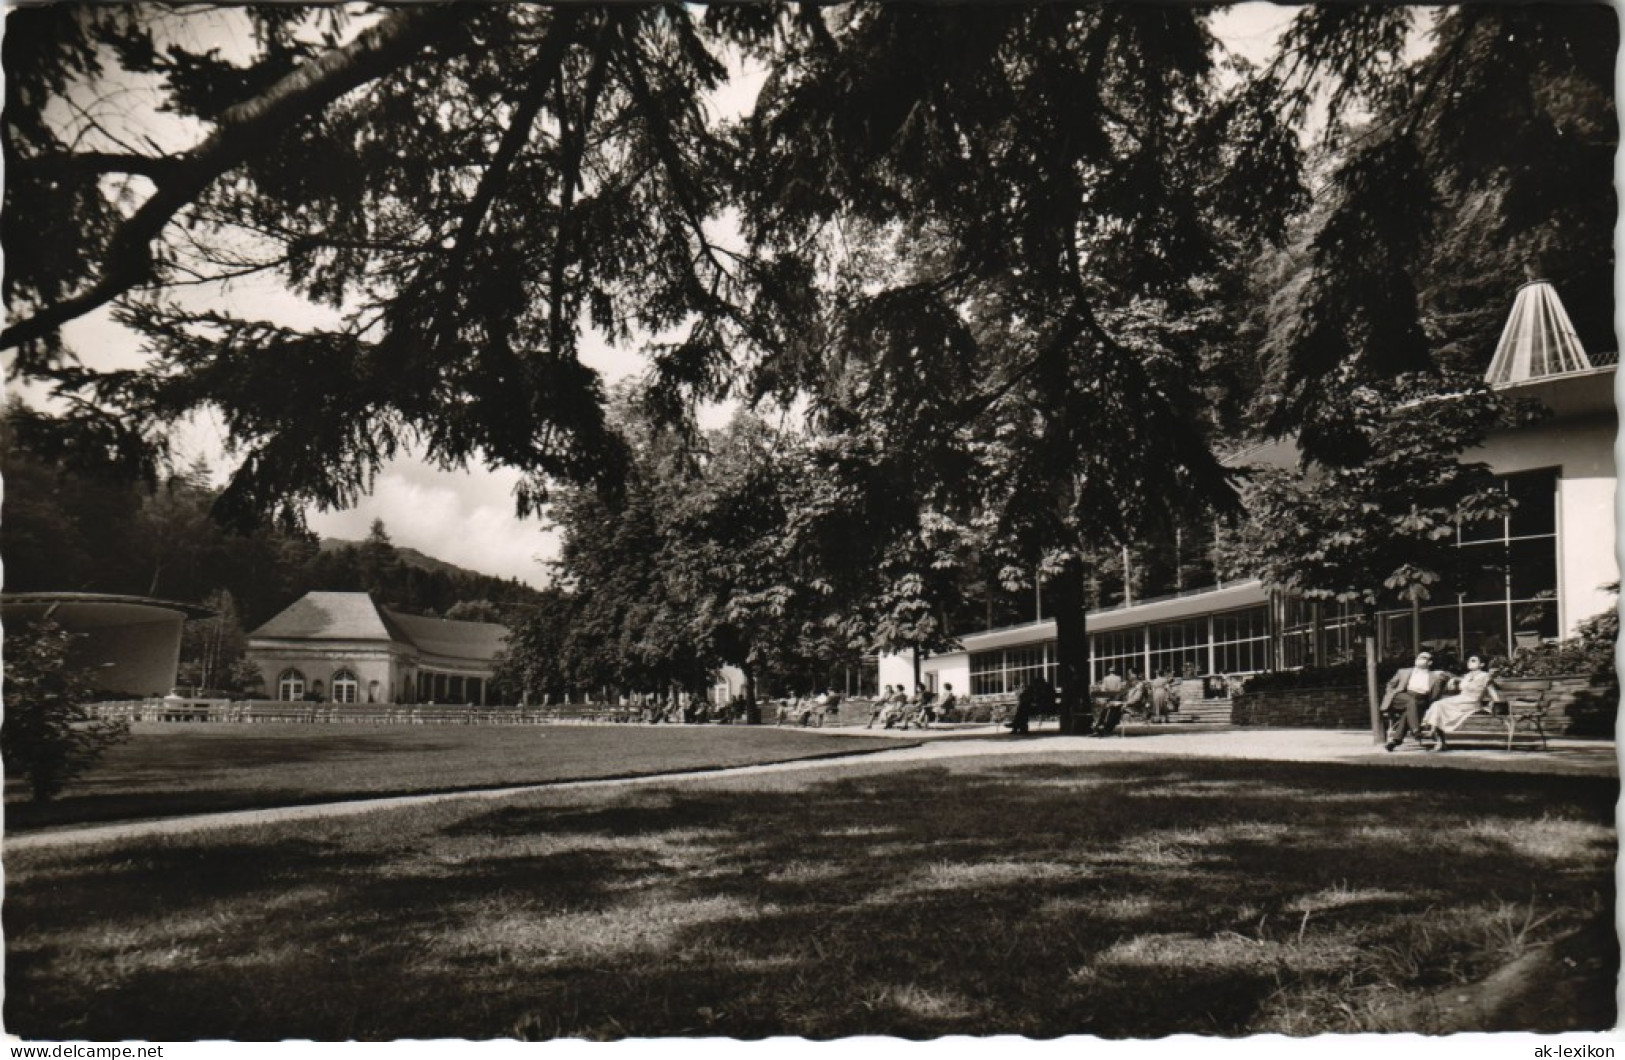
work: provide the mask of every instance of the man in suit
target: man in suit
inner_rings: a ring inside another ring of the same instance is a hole
[[[1386,715],[1391,709],[1402,712],[1386,743],[1386,750],[1392,752],[1402,743],[1406,733],[1420,729],[1420,716],[1432,702],[1444,694],[1449,679],[1446,674],[1431,669],[1432,655],[1424,650],[1418,654],[1412,667],[1399,669],[1388,684],[1380,710]]]

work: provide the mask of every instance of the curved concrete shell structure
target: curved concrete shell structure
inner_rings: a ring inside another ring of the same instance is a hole
[[[81,638],[74,647],[74,661],[86,669],[96,690],[150,696],[163,696],[174,687],[179,658],[182,626],[186,619],[210,617],[216,612],[197,605],[143,597],[84,593],[33,592],[0,594],[0,618],[6,623],[37,621],[48,616]]]

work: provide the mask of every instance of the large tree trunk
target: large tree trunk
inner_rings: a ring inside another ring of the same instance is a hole
[[[1086,571],[1081,560],[1075,559],[1068,562],[1062,572],[1048,582],[1056,626],[1057,680],[1059,687],[1059,723],[1062,734],[1079,734],[1087,731],[1091,721],[1088,692],[1090,683],[1090,658],[1085,599]]]

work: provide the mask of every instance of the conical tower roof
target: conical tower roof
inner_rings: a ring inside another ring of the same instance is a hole
[[[1535,280],[1520,287],[1485,380],[1491,384],[1517,383],[1541,377],[1588,369],[1593,367],[1553,286],[1544,280]]]

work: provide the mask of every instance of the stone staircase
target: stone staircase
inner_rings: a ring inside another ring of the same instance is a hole
[[[1179,712],[1171,716],[1175,721],[1182,723],[1227,724],[1231,722],[1232,701],[1224,697],[1216,699],[1186,699],[1181,702]]]

